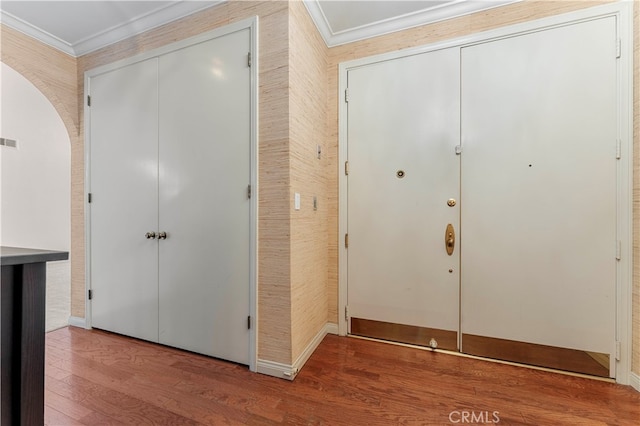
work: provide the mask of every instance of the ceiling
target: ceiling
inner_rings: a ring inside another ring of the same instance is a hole
[[[215,6],[227,0],[155,1],[92,0],[76,1],[61,1],[1,0],[0,5],[0,18],[3,24],[25,33],[73,56],[80,56],[126,38],[207,8]],[[499,6],[519,0],[354,0],[305,0],[305,5],[328,46],[333,46],[455,17]]]

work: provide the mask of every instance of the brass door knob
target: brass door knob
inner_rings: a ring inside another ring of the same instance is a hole
[[[158,237],[159,240],[163,240],[167,238],[167,233],[165,232],[159,232]]]
[[[145,235],[146,239],[155,239],[156,237],[156,233],[154,232],[147,232]]]

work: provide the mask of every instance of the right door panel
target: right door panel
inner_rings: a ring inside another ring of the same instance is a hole
[[[461,133],[464,150],[461,162],[461,327],[463,352],[568,370],[613,377],[611,354],[615,346],[616,220],[616,158],[617,121],[616,80],[616,22],[614,16],[462,48]]]
[[[159,242],[159,339],[160,343],[245,364],[249,364],[249,334],[247,319],[249,315],[250,251],[250,201],[247,195],[247,186],[251,180],[250,68],[247,64],[247,53],[250,49],[250,31],[246,29],[176,51],[159,58],[159,152],[159,230],[166,232],[167,238]]]

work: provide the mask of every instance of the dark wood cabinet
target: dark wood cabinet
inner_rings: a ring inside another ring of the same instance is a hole
[[[45,303],[46,287],[46,261],[68,260],[68,252],[6,247],[0,247],[1,260],[0,297],[0,314],[1,318],[0,341],[0,396],[0,425],[43,425],[44,408]]]

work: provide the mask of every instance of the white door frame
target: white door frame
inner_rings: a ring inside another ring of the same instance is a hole
[[[631,378],[632,340],[632,293],[633,241],[632,228],[633,155],[633,2],[618,2],[504,27],[443,42],[357,59],[339,64],[339,116],[339,169],[348,160],[347,147],[347,108],[346,97],[348,82],[348,70],[375,63],[452,47],[463,47],[488,41],[609,16],[616,16],[621,55],[618,61],[618,137],[620,145],[620,155],[617,172],[617,231],[620,254],[617,265],[616,294],[616,338],[620,349],[616,369],[616,382],[629,385]],[[347,176],[340,171],[339,186],[339,273],[338,317],[339,335],[347,335],[347,250],[341,242],[344,235],[348,233],[347,220]]]
[[[92,77],[138,62],[154,57],[162,55],[199,43],[247,29],[250,29],[250,49],[251,61],[251,100],[251,135],[250,182],[253,195],[250,200],[250,251],[249,312],[253,319],[251,328],[249,332],[249,370],[257,372],[257,341],[258,337],[257,280],[258,269],[257,256],[258,214],[258,120],[258,72],[259,68],[258,59],[258,15],[250,18],[145,52],[137,55],[86,71],[84,77],[84,103],[85,141],[84,145],[85,165],[85,197],[84,206],[85,228],[85,286],[87,291],[85,295],[85,327],[91,329],[91,304],[88,298],[88,292],[91,288],[91,265],[89,261],[91,254],[91,205],[88,201],[88,195],[91,191],[91,165],[90,160],[91,146],[90,135],[91,109],[86,102],[91,93],[90,82]]]

